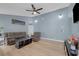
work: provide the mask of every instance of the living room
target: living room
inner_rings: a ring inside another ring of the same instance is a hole
[[[68,54],[65,54],[69,52],[65,51],[64,46],[64,41],[70,39],[71,36],[74,35],[79,36],[79,29],[78,27],[79,23],[76,19],[77,22],[74,22],[73,13],[73,9],[75,5],[75,3],[4,3],[0,4],[0,55],[5,56],[34,56],[64,56]],[[11,52],[12,51],[14,52]],[[78,56],[78,53],[77,54]]]

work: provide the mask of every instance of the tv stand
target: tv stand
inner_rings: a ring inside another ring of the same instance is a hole
[[[27,39],[25,38],[21,38],[17,40],[15,46],[17,49],[18,49],[22,48],[22,47],[31,43],[32,43],[32,38]]]

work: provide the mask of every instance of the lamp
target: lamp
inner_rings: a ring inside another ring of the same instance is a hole
[[[39,21],[37,20],[33,21],[36,23]]]
[[[63,18],[63,14],[59,14],[58,16],[60,20],[61,19]]]

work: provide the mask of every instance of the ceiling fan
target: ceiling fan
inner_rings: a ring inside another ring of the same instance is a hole
[[[32,10],[25,10],[31,12],[32,12],[33,16],[35,14],[40,14],[40,12],[38,12],[44,8],[42,8],[36,9],[34,5],[32,4],[31,3]]]

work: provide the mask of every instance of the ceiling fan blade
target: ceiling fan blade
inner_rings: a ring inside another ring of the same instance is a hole
[[[33,4],[31,5],[34,10],[36,9],[34,5]]]
[[[40,14],[41,13],[36,11],[36,13]]]
[[[35,11],[43,10],[42,9],[44,8],[40,8]]]
[[[31,10],[25,10],[28,11],[33,11]]]

